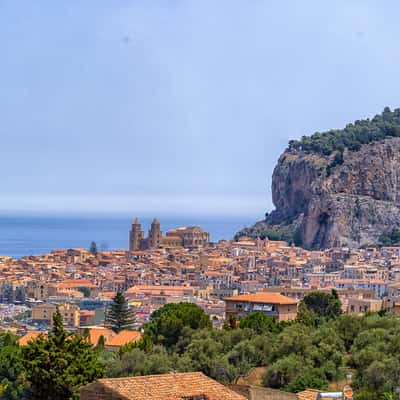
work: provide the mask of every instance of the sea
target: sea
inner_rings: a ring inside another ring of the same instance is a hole
[[[55,249],[82,248],[89,248],[92,241],[96,242],[98,249],[104,251],[111,250],[128,249],[128,243],[129,231],[134,218],[127,216],[95,216],[37,215],[0,215],[0,255],[18,258],[31,255],[40,255],[48,253]],[[250,225],[255,221],[255,217],[214,217],[167,216],[158,218],[163,232],[176,227],[196,225],[210,232],[212,241],[216,242],[223,239],[231,239],[238,230]],[[151,217],[144,217],[139,219],[146,234],[152,221]]]

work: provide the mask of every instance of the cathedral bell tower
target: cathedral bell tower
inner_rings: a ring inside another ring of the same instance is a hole
[[[161,232],[160,225],[159,221],[155,218],[152,223],[149,231],[149,235],[148,239],[150,248],[159,248],[161,244]]]
[[[141,225],[137,217],[132,225],[132,227],[129,236],[129,250],[131,251],[135,251],[140,249],[141,248],[141,244],[144,238],[144,233],[141,227]]]

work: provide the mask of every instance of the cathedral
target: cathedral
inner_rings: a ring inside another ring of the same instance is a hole
[[[209,233],[196,226],[182,227],[167,231],[165,236],[162,235],[161,229],[159,221],[155,218],[152,223],[146,239],[144,236],[144,232],[138,219],[136,218],[130,231],[129,238],[129,251],[163,248],[181,247],[190,248],[196,248],[206,246],[210,241],[210,237]]]

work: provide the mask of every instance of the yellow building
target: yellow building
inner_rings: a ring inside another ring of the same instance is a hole
[[[59,310],[63,319],[64,325],[68,327],[79,327],[80,323],[80,310],[77,305],[65,303],[57,306],[57,305],[49,303],[39,305],[32,307],[32,320],[36,322],[41,322],[50,325],[52,324],[54,314],[55,314],[58,306]]]
[[[350,314],[356,314],[361,315],[370,312],[377,312],[382,310],[383,301],[379,299],[372,299],[354,298],[350,298],[343,304],[346,308],[346,312]]]

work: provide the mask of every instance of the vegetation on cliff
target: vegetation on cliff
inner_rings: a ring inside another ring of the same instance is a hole
[[[387,233],[382,234],[379,239],[379,245],[382,246],[399,246],[400,244],[400,229],[397,228],[393,228],[392,230]]]
[[[331,130],[324,132],[317,132],[310,136],[304,136],[299,140],[291,140],[288,145],[289,150],[296,150],[328,156],[337,151],[339,155],[337,157],[336,162],[340,164],[341,155],[345,149],[352,151],[358,151],[362,145],[382,140],[391,137],[400,137],[400,109],[396,109],[392,111],[387,106],[382,113],[377,115],[371,119],[359,120],[347,125],[344,129],[338,130]]]
[[[290,226],[276,225],[263,221],[263,222],[250,228],[244,228],[240,231],[235,234],[234,240],[239,240],[241,236],[247,236],[255,239],[256,238],[264,239],[267,238],[274,241],[285,241],[289,243],[293,243],[297,244],[294,236],[293,231]]]

